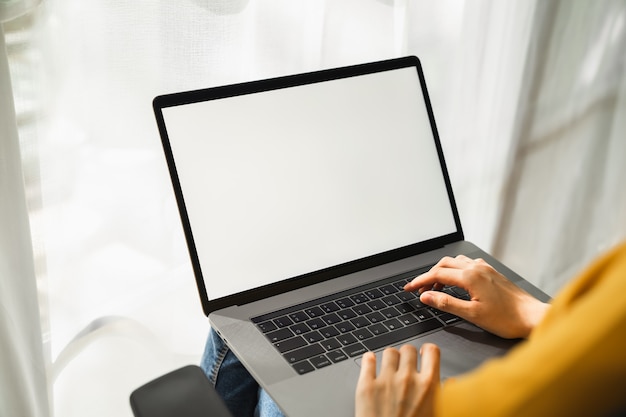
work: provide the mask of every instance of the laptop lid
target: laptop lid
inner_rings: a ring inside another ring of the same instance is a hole
[[[153,105],[205,314],[230,305],[239,305],[427,251],[464,238],[440,144],[419,58],[411,57],[155,97]]]

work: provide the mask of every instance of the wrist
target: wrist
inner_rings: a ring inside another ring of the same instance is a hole
[[[551,305],[532,298],[532,302],[527,303],[527,305],[523,314],[523,322],[525,326],[523,338],[528,338],[537,325],[539,325],[551,307]]]

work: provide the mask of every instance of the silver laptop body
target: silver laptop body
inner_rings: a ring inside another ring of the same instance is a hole
[[[153,103],[204,312],[212,326],[288,416],[348,416],[354,414],[354,392],[359,371],[359,360],[364,350],[382,351],[386,339],[390,345],[436,343],[442,350],[442,378],[473,369],[488,358],[504,354],[517,341],[503,340],[457,318],[441,316],[430,308],[425,323],[438,325],[417,336],[408,336],[409,327],[420,327],[423,316],[409,312],[399,337],[361,340],[363,331],[347,340],[340,324],[326,323],[334,333],[332,351],[327,340],[314,340],[315,349],[302,345],[303,334],[291,329],[306,310],[305,328],[317,336],[311,300],[321,299],[336,307],[343,305],[335,293],[360,302],[351,292],[356,288],[367,295],[379,280],[389,283],[427,269],[442,257],[461,254],[485,259],[511,280],[544,301],[549,297],[480,249],[464,239],[419,59],[409,57],[246,83],[158,96]],[[308,350],[316,352],[312,359],[299,354]]]

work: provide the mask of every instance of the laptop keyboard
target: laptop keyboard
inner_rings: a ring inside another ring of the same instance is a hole
[[[403,290],[404,285],[418,275],[428,270],[430,267],[405,273],[366,285],[277,311],[252,318],[258,328],[299,374],[304,374],[362,354],[368,351],[373,351],[439,328],[456,323],[463,319],[427,306],[420,302],[417,295]],[[467,292],[457,287],[445,287],[443,291],[458,298],[469,299]]]

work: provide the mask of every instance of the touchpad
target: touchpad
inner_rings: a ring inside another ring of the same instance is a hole
[[[487,359],[504,355],[507,351],[520,341],[519,339],[512,340],[501,338],[485,331],[467,322],[463,322],[456,325],[447,327],[436,332],[393,346],[398,348],[404,344],[409,343],[419,349],[424,343],[435,343],[441,350],[441,362],[440,375],[442,380],[473,370]],[[376,351],[377,363],[377,372],[379,372],[382,359],[383,350]],[[355,360],[360,367],[361,357]]]

